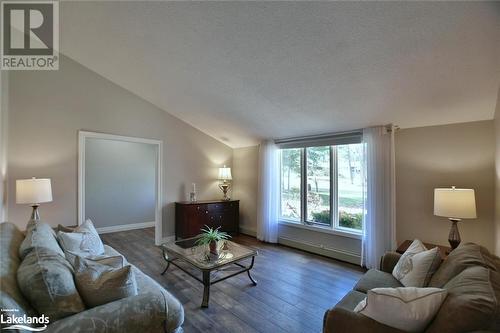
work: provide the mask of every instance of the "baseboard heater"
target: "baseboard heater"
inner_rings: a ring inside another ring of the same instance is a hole
[[[294,239],[280,236],[278,239],[278,243],[281,244],[324,256],[340,260],[354,264],[359,265],[361,261],[360,255],[354,252],[322,246],[315,244]]]

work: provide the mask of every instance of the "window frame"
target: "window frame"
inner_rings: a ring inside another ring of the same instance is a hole
[[[279,216],[279,221],[287,225],[296,226],[307,229],[311,229],[324,232],[338,234],[350,237],[358,238],[363,234],[363,229],[357,229],[344,227],[340,226],[339,198],[338,165],[338,154],[337,145],[323,145],[329,147],[330,155],[330,223],[328,224],[311,221],[308,220],[307,211],[307,148],[311,148],[316,146],[311,146],[292,148],[280,148],[280,177],[279,181],[280,185]],[[300,202],[300,210],[301,214],[300,219],[293,219],[282,216],[282,201],[281,197],[283,157],[282,152],[286,149],[300,149],[300,175],[301,179]]]

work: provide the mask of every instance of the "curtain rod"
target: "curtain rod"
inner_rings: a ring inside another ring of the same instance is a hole
[[[316,135],[304,136],[296,137],[292,137],[276,139],[273,141],[277,144],[287,143],[297,141],[303,141],[314,140],[327,139],[341,136],[352,135],[361,135],[362,133],[362,129],[347,131],[332,133],[328,133]]]
[[[361,135],[364,129],[357,129],[355,130],[346,131],[331,133],[327,133],[316,135],[303,136],[295,137],[279,138],[274,140],[275,144],[280,144],[298,141],[304,141],[326,139],[342,136],[351,135]],[[394,131],[397,131],[401,128],[398,126],[393,124],[381,125],[385,127],[389,133],[394,129]],[[376,125],[372,127],[377,127]]]

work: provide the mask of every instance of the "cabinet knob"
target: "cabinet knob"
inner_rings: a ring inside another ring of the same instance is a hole
[[[208,210],[204,212],[206,213],[207,214],[208,214]]]

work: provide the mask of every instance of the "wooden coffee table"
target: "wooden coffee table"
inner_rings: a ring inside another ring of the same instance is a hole
[[[203,298],[201,306],[208,307],[209,302],[210,286],[214,284],[240,274],[246,272],[253,285],[257,285],[257,282],[251,277],[250,271],[253,267],[257,251],[242,245],[229,241],[220,241],[217,246],[221,249],[219,255],[215,255],[210,253],[207,246],[196,246],[197,237],[182,240],[169,242],[161,245],[163,256],[167,263],[165,270],[161,273],[163,276],[171,264],[177,267],[196,280],[202,283],[204,286]],[[238,270],[214,280],[211,279],[212,273],[216,271],[223,271],[228,266],[234,266],[239,266]],[[186,268],[181,263],[201,272],[201,279]],[[251,258],[251,262],[247,266],[239,262]]]

